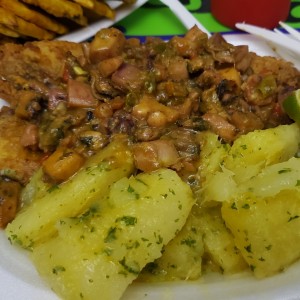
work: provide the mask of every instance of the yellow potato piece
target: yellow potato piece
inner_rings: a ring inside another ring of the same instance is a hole
[[[65,26],[38,12],[31,9],[24,4],[16,0],[0,0],[0,6],[10,11],[19,17],[38,26],[48,30],[51,31],[55,32],[59,34],[63,34],[67,32],[68,28]]]
[[[300,131],[298,124],[293,124],[291,125],[283,125],[264,130],[256,130],[245,135],[240,136],[234,143],[229,151],[229,155],[224,160],[224,167],[235,173],[234,177],[237,183],[245,182],[254,176],[256,176],[265,166],[284,161],[295,155],[299,147]]]
[[[55,34],[48,31],[39,27],[32,23],[26,21],[16,16],[8,10],[4,9],[5,8],[0,7],[0,24],[7,26],[8,28],[17,32],[22,35],[31,37],[43,40],[47,40],[55,38]]]
[[[86,299],[93,300],[118,300],[131,282],[136,278],[145,265],[160,257],[164,245],[168,243],[184,225],[194,202],[191,190],[174,171],[167,169],[161,169],[151,173],[145,173],[129,178],[123,178],[112,185],[108,194],[103,193],[90,209],[76,218],[66,218],[57,223],[58,234],[33,248],[32,257],[38,271],[56,293],[66,300]]]
[[[233,236],[230,232],[226,227],[222,218],[220,209],[219,205],[215,207],[201,208],[198,213],[198,233],[203,233],[203,240],[205,251],[207,255],[212,261],[217,266],[223,274],[233,274],[241,272],[246,269],[247,265],[240,252],[236,248]]]
[[[65,0],[46,0],[48,1],[40,0],[23,0],[25,3],[37,6],[44,10],[48,13],[53,15],[57,17],[62,17],[70,19],[75,22],[79,24],[84,26],[87,25],[87,20],[85,16],[83,14],[83,10],[81,6],[79,4]]]
[[[222,209],[222,216],[234,236],[236,245],[249,265],[254,274],[258,278],[262,278],[273,275],[280,272],[286,268],[300,257],[300,252],[299,248],[300,238],[299,232],[300,228],[300,197],[299,186],[292,190],[283,190],[278,194],[271,197],[262,198],[252,194],[242,194],[237,196],[230,202],[224,202]]]
[[[52,186],[38,201],[32,198],[32,204],[20,211],[14,221],[7,226],[7,234],[12,242],[19,244],[26,248],[29,248],[52,235],[56,232],[55,224],[61,219],[67,217],[74,217],[86,210],[93,202],[108,191],[110,185],[121,178],[132,173],[133,169],[133,160],[125,142],[119,141],[115,141],[105,148],[89,158],[84,166],[73,176],[67,181],[59,185]]]
[[[147,265],[139,276],[137,281],[146,282],[160,282],[167,281],[190,280],[197,280],[202,274],[202,258],[204,251],[203,237],[202,232],[199,231],[200,219],[193,213],[194,206],[184,226],[181,230],[164,248],[162,256],[156,260],[153,264]]]

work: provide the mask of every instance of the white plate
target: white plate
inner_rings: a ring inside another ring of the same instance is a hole
[[[235,33],[233,34],[225,34],[223,35],[227,42],[228,42],[234,45],[241,45],[245,44],[249,46],[249,50],[253,52],[258,53],[259,55],[268,56],[266,55],[276,56],[276,52],[274,52],[270,46],[265,42],[265,40],[259,38],[253,35],[251,35],[244,33],[238,34],[240,33]]]
[[[299,282],[300,270],[300,262],[291,266],[284,272],[273,277],[262,280],[258,280],[247,273],[236,276],[226,277],[219,275],[215,275],[205,276],[198,281],[190,282],[153,284],[134,284],[128,288],[122,299],[123,300],[215,300],[223,299],[230,300],[293,300],[300,299],[300,286]],[[59,298],[44,283],[27,257],[26,252],[11,246],[5,237],[4,233],[0,231],[0,299],[11,300],[58,300]],[[254,37],[243,34],[241,35],[226,35],[225,38],[230,42],[236,45],[241,44],[249,44],[250,50],[262,55],[274,55],[274,52],[262,41]],[[0,102],[0,107],[4,104]]]
[[[118,22],[127,16],[149,0],[137,0],[135,4],[129,5],[121,5],[122,2],[118,1],[106,1],[108,5],[115,9],[116,15],[113,20],[107,19],[102,19],[93,23],[88,26],[74,31],[65,35],[58,37],[57,40],[61,40],[73,42],[81,42],[86,40],[90,38],[96,34],[101,28],[109,27]]]

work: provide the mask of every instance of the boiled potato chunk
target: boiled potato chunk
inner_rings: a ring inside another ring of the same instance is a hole
[[[234,172],[234,178],[237,183],[245,182],[246,181],[257,174],[266,166],[285,161],[295,155],[298,150],[300,138],[300,132],[299,127],[296,123],[291,125],[282,125],[275,128],[254,131],[239,137],[233,144],[229,152],[229,154],[224,161],[224,167]]]
[[[233,144],[228,151],[226,157],[220,160],[220,165],[219,170],[215,169],[210,175],[205,175],[208,179],[203,182],[201,192],[203,202],[219,202],[228,201],[233,193],[235,194],[239,185],[258,175],[264,168],[287,160],[294,156],[298,151],[300,138],[300,130],[296,123],[291,125],[283,125],[273,128],[265,130],[258,130],[239,137]],[[217,147],[216,150],[210,152],[206,159],[215,165],[215,152],[221,147]]]
[[[236,189],[236,183],[234,179],[234,172],[224,168],[224,160],[228,157],[231,146],[225,143],[222,143],[217,135],[209,131],[205,132],[202,132],[198,135],[201,147],[198,170],[197,174],[200,179],[200,187],[194,191],[197,201],[203,206],[214,206],[218,204],[218,201],[223,201],[229,197]]]
[[[215,206],[217,207],[203,208],[199,211],[198,218],[200,224],[199,228],[199,232],[202,232],[205,251],[206,256],[217,266],[222,273],[227,274],[232,274],[241,272],[247,268],[247,265],[240,252],[235,245],[233,236],[226,226],[225,227],[224,221],[221,215],[221,211],[219,206]]]
[[[191,190],[173,170],[162,169],[148,174],[144,173],[130,178],[124,178],[113,184],[108,195],[93,205],[89,210],[79,217],[62,219],[57,225],[58,235],[33,248],[32,258],[39,272],[46,280],[54,291],[64,299],[115,300],[119,299],[127,287],[138,275],[146,264],[151,262],[160,257],[163,246],[169,242],[184,225],[194,203],[193,196]]]
[[[218,171],[221,171],[221,166],[230,149],[230,145],[222,143],[217,135],[209,131],[199,133],[199,137],[201,148],[198,172],[200,176],[202,182],[209,179],[213,175]]]
[[[280,163],[269,166],[264,169],[257,175],[238,187],[237,192],[240,193],[246,193],[251,192],[260,197],[265,197],[274,196],[283,190],[295,190],[299,184],[300,176],[300,159],[293,157],[285,162]]]
[[[202,257],[204,250],[203,241],[203,237],[199,229],[199,219],[194,214],[192,210],[186,223],[182,229],[173,240],[172,240],[163,248],[163,255],[154,262],[149,264],[143,271],[139,277],[139,281],[154,282],[181,280],[194,280],[199,278],[202,274]]]
[[[284,269],[300,257],[300,190],[300,158],[291,158],[289,161],[268,167],[256,177],[252,178],[243,186],[238,187],[240,192],[232,196],[231,201],[223,203],[222,210],[222,215],[224,220],[234,237],[236,245],[254,273],[256,277],[260,278],[272,275]]]
[[[18,244],[25,248],[30,248],[36,243],[45,239],[56,232],[55,224],[61,219],[65,217],[74,217],[86,210],[93,202],[108,191],[110,185],[123,177],[131,174],[133,170],[133,161],[131,153],[126,142],[120,139],[113,142],[108,146],[90,158],[82,168],[73,176],[67,181],[51,188],[37,201],[33,199],[31,204],[20,211],[14,221],[7,226],[6,231],[7,236],[13,244]]]
[[[215,167],[202,183],[202,190],[207,208],[208,214],[204,213],[200,219],[203,223],[205,231],[204,238],[205,248],[214,262],[225,270],[234,270],[233,256],[224,254],[230,254],[221,250],[227,245],[236,246],[244,259],[253,271],[256,277],[264,277],[272,275],[283,269],[300,257],[300,251],[298,246],[300,241],[299,231],[300,201],[300,159],[294,157],[299,149],[300,134],[298,124],[279,126],[271,129],[254,131],[238,138],[229,149],[226,157],[220,160],[220,165],[219,169]],[[221,202],[221,218],[210,214],[217,202]],[[206,158],[206,165],[211,160],[215,166],[215,154],[219,147],[215,150],[211,150]],[[234,238],[231,242],[228,233],[222,229],[222,220]]]
[[[225,201],[230,199],[231,195],[236,192],[237,187],[237,183],[234,179],[234,173],[224,167],[222,171],[218,171],[212,176],[203,184],[201,192],[202,192],[202,201],[201,203],[205,206],[215,206],[219,202]]]

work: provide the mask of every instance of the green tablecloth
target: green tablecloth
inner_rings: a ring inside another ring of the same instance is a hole
[[[185,33],[186,29],[171,11],[158,0],[150,0],[130,15],[116,24],[128,36],[157,36],[166,37],[173,35],[181,35]],[[217,22],[211,14],[210,11],[210,0],[180,0],[191,13],[211,32],[229,32],[232,30]],[[296,28],[300,28],[300,0],[292,0],[290,13],[286,22]],[[219,0],[223,2],[227,0]]]

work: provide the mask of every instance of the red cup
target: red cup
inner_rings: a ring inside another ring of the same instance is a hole
[[[278,26],[278,22],[286,20],[289,14],[291,0],[211,0],[211,11],[213,16],[221,23],[226,26],[234,29],[237,22],[243,22],[258,26],[267,28],[272,29]]]

